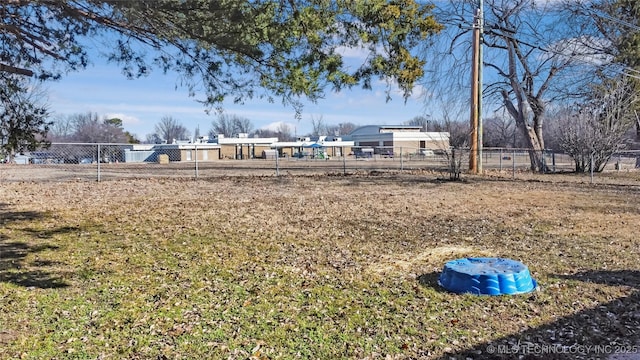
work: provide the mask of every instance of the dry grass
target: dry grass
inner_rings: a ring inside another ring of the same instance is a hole
[[[590,185],[571,177],[550,176],[514,181],[488,176],[455,183],[439,181],[428,174],[380,174],[376,176],[234,177],[203,181],[171,179],[53,183],[3,183],[0,211],[0,358],[314,358],[496,358],[487,351],[489,345],[552,345],[592,345],[633,346],[640,336],[639,271],[640,181],[633,174],[606,184]],[[517,259],[528,265],[541,291],[512,297],[481,297],[446,293],[436,283],[445,260],[469,256],[496,256]],[[569,354],[576,358],[605,356],[592,351]],[[567,354],[545,354],[545,358],[567,358]]]

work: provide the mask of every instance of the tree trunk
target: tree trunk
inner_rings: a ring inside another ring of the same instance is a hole
[[[529,125],[526,119],[526,114],[524,110],[519,111],[514,105],[507,92],[503,89],[502,93],[506,108],[516,123],[517,128],[521,131],[524,136],[529,152],[531,166],[531,170],[535,172],[546,172],[546,167],[544,163],[544,153],[542,131],[542,121],[539,120],[535,121],[535,129]]]
[[[531,166],[531,170],[535,172],[545,172],[546,170],[544,162],[544,150],[535,131],[529,126],[525,123],[524,127],[522,127],[529,150],[529,154]]]

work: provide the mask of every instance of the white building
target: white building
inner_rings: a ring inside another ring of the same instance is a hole
[[[344,139],[353,141],[356,148],[373,148],[376,153],[393,152],[394,154],[407,153],[417,153],[424,150],[443,151],[449,149],[449,132],[427,132],[421,131],[421,126],[403,125],[369,125],[356,128]]]

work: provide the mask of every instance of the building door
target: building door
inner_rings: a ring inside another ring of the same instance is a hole
[[[426,141],[424,140],[420,140],[420,149],[425,149],[426,147]]]

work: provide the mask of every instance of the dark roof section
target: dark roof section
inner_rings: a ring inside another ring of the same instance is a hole
[[[422,127],[419,125],[365,125],[367,126],[362,126],[355,129],[348,135],[352,135],[373,134],[384,132],[392,132],[393,130],[404,131],[421,131]]]

